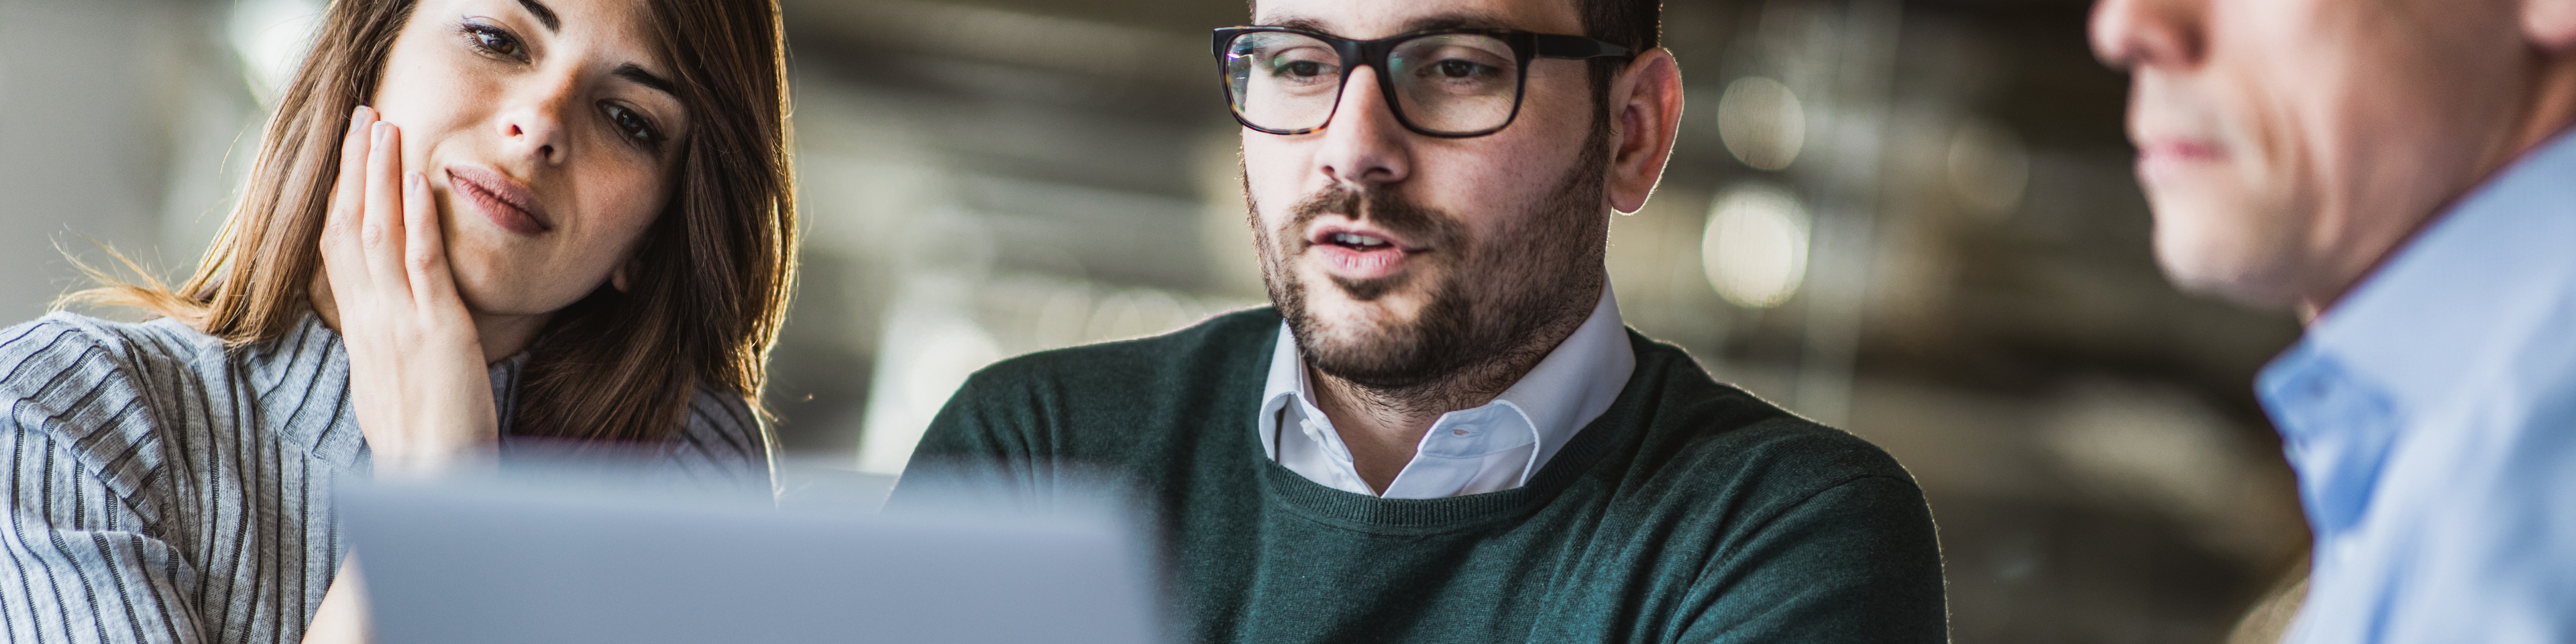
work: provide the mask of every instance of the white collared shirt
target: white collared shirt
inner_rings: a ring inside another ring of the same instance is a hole
[[[1380,495],[1358,475],[1348,448],[1319,407],[1289,327],[1283,322],[1266,383],[1257,426],[1268,457],[1316,483],[1346,491],[1395,499],[1429,499],[1507,490],[1523,485],[1584,426],[1608,410],[1634,370],[1635,359],[1612,293],[1605,283],[1599,303],[1585,322],[1512,386],[1483,406],[1445,413],[1434,422],[1417,445],[1414,457]]]

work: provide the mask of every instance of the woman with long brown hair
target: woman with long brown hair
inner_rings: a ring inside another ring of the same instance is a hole
[[[691,478],[767,489],[768,448],[757,402],[767,352],[783,316],[795,251],[782,38],[774,0],[334,0],[305,62],[269,121],[245,195],[192,277],[178,288],[120,282],[73,298],[142,308],[158,318],[133,325],[60,312],[0,332],[0,457],[9,514],[0,525],[0,641],[291,642],[305,639],[309,620],[339,621],[353,614],[334,585],[346,554],[327,500],[338,475],[418,476],[484,460],[529,437],[637,448]]]

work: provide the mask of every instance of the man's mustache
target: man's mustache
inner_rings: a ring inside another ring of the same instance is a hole
[[[1282,251],[1290,255],[1301,253],[1314,243],[1306,233],[1313,220],[1329,214],[1342,214],[1356,221],[1374,224],[1403,239],[1411,246],[1452,254],[1464,250],[1459,243],[1464,237],[1464,225],[1448,213],[1412,202],[1393,190],[1381,186],[1371,187],[1363,192],[1334,185],[1304,198],[1292,206],[1290,219],[1279,233],[1278,238],[1289,243],[1282,244]]]

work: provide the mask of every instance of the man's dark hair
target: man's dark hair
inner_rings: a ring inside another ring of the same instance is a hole
[[[1575,0],[1580,13],[1585,36],[1630,48],[1632,52],[1642,52],[1659,46],[1661,0]]]
[[[1585,36],[1629,48],[1632,54],[1640,54],[1659,46],[1661,28],[1660,21],[1661,0],[1575,0]],[[1612,79],[1632,58],[1597,58],[1589,61],[1590,81],[1596,111],[1603,120],[1613,118],[1608,101]]]

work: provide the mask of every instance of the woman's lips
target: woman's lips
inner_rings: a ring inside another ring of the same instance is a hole
[[[469,166],[457,166],[446,169],[454,192],[462,196],[495,225],[518,234],[533,236],[552,230],[548,218],[531,192],[517,182],[491,170]]]

